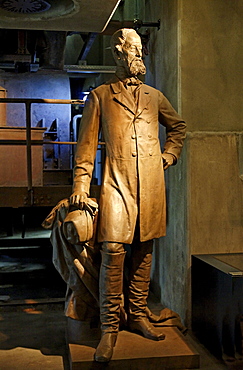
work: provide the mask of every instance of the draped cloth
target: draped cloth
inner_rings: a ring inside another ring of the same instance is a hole
[[[73,244],[69,243],[64,234],[63,229],[64,221],[69,211],[69,199],[64,199],[58,203],[44,221],[41,225],[47,229],[51,229],[51,243],[53,247],[53,264],[67,285],[67,289],[65,307],[65,315],[74,319],[85,321],[99,316],[99,295],[98,288],[100,257],[99,246],[95,240],[97,220],[97,215],[94,219],[94,235],[92,239],[87,242],[80,244]]]
[[[92,239],[87,242],[76,244],[71,244],[64,235],[63,228],[64,221],[69,212],[69,199],[64,199],[57,204],[43,222],[42,225],[45,229],[51,229],[51,235],[50,239],[53,247],[53,264],[67,285],[67,290],[65,300],[65,315],[73,319],[90,322],[97,322],[99,319],[99,271],[101,259],[100,254],[100,245],[96,240],[97,212],[94,212],[94,233]],[[164,308],[159,315],[153,314],[147,306],[146,311],[148,318],[154,326],[176,326],[182,333],[186,333],[186,329],[183,325],[178,314],[168,308]],[[122,326],[126,326],[126,313],[123,307],[121,307],[121,318]]]

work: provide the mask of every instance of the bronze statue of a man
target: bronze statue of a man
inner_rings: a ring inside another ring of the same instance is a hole
[[[102,243],[102,259],[100,271],[100,314],[102,337],[95,354],[95,361],[106,362],[111,359],[119,328],[120,307],[122,302],[123,283],[123,269],[125,253],[124,244],[131,244],[131,261],[129,284],[127,322],[131,331],[139,331],[147,338],[154,340],[164,340],[164,334],[156,332],[145,313],[149,288],[153,240],[165,235],[166,213],[164,170],[176,163],[181,151],[185,137],[185,122],[181,119],[161,92],[142,83],[137,76],[146,72],[142,57],[142,47],[139,35],[132,29],[121,29],[114,33],[111,40],[111,47],[117,66],[116,74],[112,80],[96,88],[90,93],[84,109],[79,136],[75,161],[73,193],[70,199],[71,203],[81,205],[89,195],[90,184],[98,142],[98,136],[101,129],[106,146],[106,156],[99,205],[98,242]],[[158,135],[159,123],[166,127],[166,140],[162,154]]]

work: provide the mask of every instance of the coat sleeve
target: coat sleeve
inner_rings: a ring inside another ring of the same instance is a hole
[[[159,91],[159,121],[166,129],[166,139],[164,147],[164,153],[172,154],[176,159],[175,164],[180,155],[183,145],[184,140],[186,136],[186,126],[185,122],[178,114],[164,95]]]
[[[94,164],[98,144],[98,140],[100,125],[100,116],[99,101],[96,94],[93,90],[89,95],[85,105],[81,122],[75,158],[74,169],[73,188],[73,192],[85,192],[88,196],[90,191],[90,182],[91,182]]]

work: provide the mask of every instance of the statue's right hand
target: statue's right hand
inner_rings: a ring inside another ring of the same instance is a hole
[[[84,192],[74,192],[70,197],[70,205],[73,205],[78,206],[81,210],[83,207],[85,202],[88,197],[86,193]]]

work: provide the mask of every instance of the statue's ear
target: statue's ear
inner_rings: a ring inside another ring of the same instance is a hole
[[[118,60],[122,60],[124,59],[122,45],[117,44],[119,45],[114,46],[113,53],[114,58]]]
[[[120,45],[115,45],[112,51],[113,51],[113,54],[115,58],[118,58],[120,53],[119,47],[118,46]]]
[[[113,49],[115,49],[115,53],[118,55],[120,51],[121,54],[122,50],[122,45],[120,44],[118,44],[114,46],[116,47]]]

